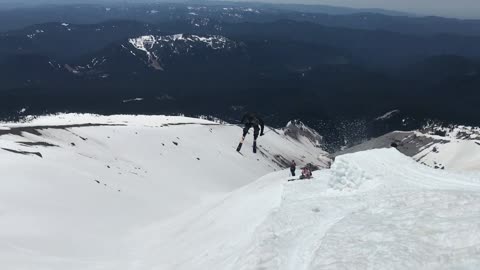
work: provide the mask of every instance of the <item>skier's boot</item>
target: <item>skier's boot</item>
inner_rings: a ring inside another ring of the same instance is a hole
[[[236,150],[238,152],[240,152],[241,149],[244,141],[245,137],[242,137],[240,142],[239,142],[238,146]]]

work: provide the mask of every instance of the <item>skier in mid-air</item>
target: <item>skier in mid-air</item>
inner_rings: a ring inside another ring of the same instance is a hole
[[[243,144],[245,138],[248,133],[248,132],[253,126],[254,132],[253,152],[256,153],[256,141],[259,135],[262,136],[264,135],[264,121],[260,118],[254,113],[246,113],[243,117],[241,121],[241,123],[245,125],[244,126],[242,138],[237,148],[237,151],[240,151]]]

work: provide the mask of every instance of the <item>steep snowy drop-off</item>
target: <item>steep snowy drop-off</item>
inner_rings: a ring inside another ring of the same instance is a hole
[[[468,174],[464,175],[435,170],[419,164],[393,149],[379,149],[337,157],[332,169],[316,172],[312,180],[287,182],[287,178],[280,172],[270,174],[247,186],[234,192],[224,200],[192,210],[165,223],[154,224],[132,234],[131,239],[132,246],[127,269],[353,269],[478,269],[480,260],[480,175]]]
[[[433,142],[422,149],[422,151],[414,157],[417,160],[432,167],[442,168],[443,167],[451,169],[466,170],[480,171],[480,128],[478,127],[461,126],[456,125],[448,127],[444,127],[432,125],[433,126],[427,126],[420,132],[416,132],[416,135],[425,137],[431,139]]]
[[[143,248],[144,243],[134,244],[132,233],[148,228],[154,224],[161,224],[198,206],[220,201],[231,192],[243,187],[264,175],[285,168],[284,163],[294,158],[298,163],[312,162],[325,167],[329,161],[324,152],[307,139],[298,140],[288,136],[281,130],[266,129],[266,134],[259,139],[259,149],[256,155],[252,153],[252,134],[247,137],[241,156],[235,149],[242,133],[241,128],[235,125],[219,124],[205,120],[180,117],[156,116],[103,116],[70,114],[37,118],[25,123],[4,123],[0,125],[0,166],[2,173],[0,180],[0,267],[6,269],[137,269],[131,264],[137,260],[129,256],[132,250]],[[160,235],[152,235],[148,238],[164,242]],[[278,174],[289,175],[284,170]],[[260,208],[250,208],[252,213]]]
[[[437,169],[456,171],[480,171],[480,143],[478,129],[468,129],[475,132],[470,133],[454,130],[456,133],[450,133],[443,136],[431,134],[421,130],[404,132],[398,131],[392,132],[350,148],[346,149],[335,154],[339,155],[374,149],[391,147],[392,142],[396,144],[399,151],[424,165]]]

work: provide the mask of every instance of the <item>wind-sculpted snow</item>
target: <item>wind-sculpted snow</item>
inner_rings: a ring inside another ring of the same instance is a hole
[[[360,165],[350,161],[346,160],[340,157],[336,161],[331,168],[331,172],[332,176],[328,184],[332,188],[338,190],[356,190],[358,189],[367,182],[375,180],[369,175]]]

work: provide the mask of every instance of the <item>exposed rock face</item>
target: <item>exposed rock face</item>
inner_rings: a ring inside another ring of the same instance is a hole
[[[300,140],[304,138],[305,138],[311,141],[316,147],[320,147],[323,141],[323,138],[318,132],[311,128],[307,126],[302,122],[299,120],[293,120],[289,122],[288,122],[285,128],[283,128],[284,134],[296,140]]]

